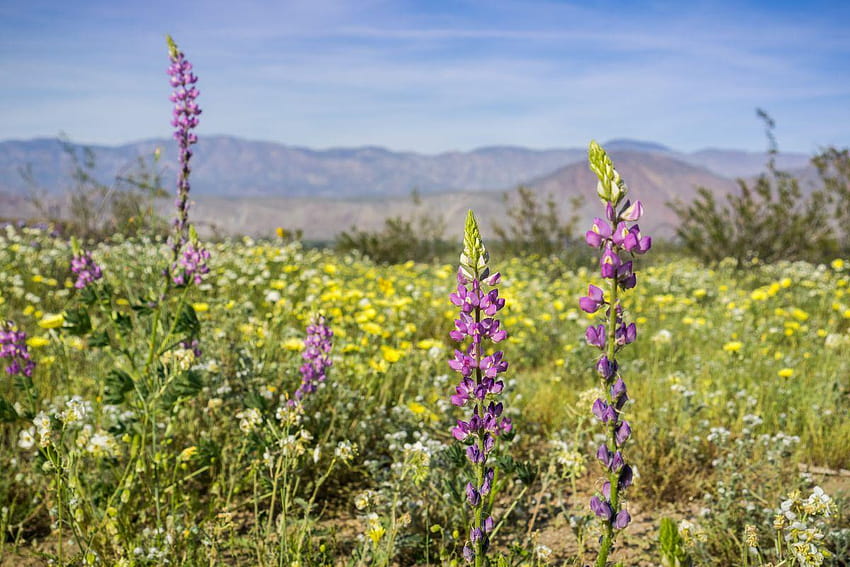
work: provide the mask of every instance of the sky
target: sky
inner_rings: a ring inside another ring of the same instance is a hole
[[[106,146],[171,135],[166,33],[172,35],[199,76],[201,116],[198,136],[223,134],[319,149],[372,145],[398,150],[432,153],[496,145],[516,145],[537,148],[584,147],[590,139],[632,138],[660,143],[682,152],[711,147],[762,151],[768,145],[755,108],[763,108],[775,119],[779,150],[813,153],[828,145],[850,146],[850,2],[656,1],[457,1],[308,0],[264,2],[250,0],[206,1],[0,0],[0,140],[52,137],[64,132],[74,142]]]

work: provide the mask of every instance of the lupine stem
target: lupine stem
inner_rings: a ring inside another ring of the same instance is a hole
[[[607,339],[606,348],[606,354],[609,361],[614,361],[616,353],[616,339],[618,295],[618,286],[616,278],[611,278],[608,288],[608,299],[609,305],[606,320]],[[614,531],[612,522],[606,522],[605,532],[600,543],[600,549],[596,564],[597,567],[605,567],[614,541]],[[617,512],[619,504],[619,490],[618,473],[609,471],[608,478],[610,485],[610,502],[612,510]],[[612,421],[609,427],[611,445],[616,448],[616,421]],[[605,386],[606,402],[611,406],[615,405],[609,388]]]
[[[467,483],[466,492],[467,502],[473,514],[468,538],[462,550],[466,561],[478,567],[483,567],[488,564],[486,555],[495,520],[489,515],[492,508],[495,470],[487,465],[488,456],[494,449],[498,437],[512,428],[509,418],[500,418],[504,407],[495,401],[504,388],[504,382],[497,377],[509,367],[500,351],[484,357],[482,340],[487,337],[493,342],[499,342],[507,336],[493,316],[504,307],[504,299],[499,298],[496,286],[501,279],[498,273],[491,274],[487,264],[488,258],[474,215],[469,211],[464,234],[464,245],[457,277],[458,283],[457,293],[451,294],[450,299],[461,311],[450,336],[454,341],[463,342],[468,338],[469,342],[462,351],[456,349],[454,358],[448,365],[463,376],[450,401],[458,407],[469,407],[472,411],[469,421],[459,420],[452,431],[454,438],[467,444],[466,456],[472,467],[474,480]],[[493,288],[485,294],[482,284]]]
[[[601,521],[602,533],[596,567],[606,567],[618,530],[624,529],[631,519],[627,511],[622,509],[621,492],[632,483],[632,469],[625,461],[623,450],[631,434],[631,426],[622,418],[622,409],[628,398],[626,385],[620,376],[616,355],[621,348],[636,339],[635,323],[625,325],[619,292],[635,287],[636,281],[631,261],[623,261],[621,254],[643,254],[651,247],[651,238],[641,236],[638,225],[628,227],[627,223],[638,220],[644,209],[638,200],[633,206],[628,200],[620,208],[620,203],[627,193],[627,188],[603,149],[592,141],[589,150],[590,167],[599,179],[597,193],[605,207],[605,219],[596,218],[585,238],[588,245],[604,250],[600,260],[600,272],[603,279],[609,280],[606,291],[590,284],[587,296],[580,298],[579,305],[582,310],[592,314],[606,304],[605,325],[589,327],[586,332],[587,343],[605,352],[596,365],[606,395],[593,403],[593,413],[607,428],[607,441],[597,450],[597,459],[601,461],[607,472],[607,479],[600,493],[593,496],[590,503],[591,509]]]

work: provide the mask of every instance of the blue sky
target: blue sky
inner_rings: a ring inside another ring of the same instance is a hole
[[[763,150],[766,144],[755,107],[765,108],[776,120],[779,149],[811,153],[826,145],[850,146],[850,2],[667,2],[441,1],[410,2],[367,0],[338,2],[319,0],[268,2],[251,1],[76,1],[0,0],[0,140],[54,136],[62,130],[73,140],[91,144],[113,144],[170,135],[165,33],[172,34],[200,75],[201,135],[222,134],[317,148],[369,145],[430,153],[506,144],[539,148],[584,146],[588,140],[627,137],[659,142],[684,151],[715,147]]]

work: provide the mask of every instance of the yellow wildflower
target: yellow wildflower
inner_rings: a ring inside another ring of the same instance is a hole
[[[62,314],[47,314],[38,322],[38,326],[39,326],[45,329],[53,329],[61,327],[64,323],[64,318]]]

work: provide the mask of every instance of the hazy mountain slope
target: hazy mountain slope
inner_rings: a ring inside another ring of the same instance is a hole
[[[586,153],[584,148],[539,150],[516,147],[488,147],[466,152],[448,152],[432,155],[392,151],[375,147],[345,148],[315,150],[267,142],[251,141],[225,136],[207,136],[194,148],[193,185],[197,194],[227,196],[323,197],[346,198],[365,196],[407,196],[415,188],[424,194],[452,190],[472,191],[502,189],[548,174],[564,166],[584,161]],[[22,195],[28,190],[20,171],[29,166],[38,185],[52,193],[61,193],[70,187],[71,161],[57,138],[0,142],[0,192]],[[763,170],[766,159],[765,154],[732,150],[705,150],[685,155],[653,142],[620,139],[606,142],[605,146],[612,152],[637,152],[648,155],[665,155],[693,165],[704,167],[723,177],[752,176]],[[114,147],[92,146],[96,165],[95,176],[104,184],[111,185],[118,173],[127,174],[140,156],[150,157],[158,146],[163,149],[160,167],[168,183],[176,174],[176,150],[172,141],[149,140]],[[808,164],[808,156],[801,154],[781,154],[778,159],[779,167],[795,170]],[[82,146],[74,146],[82,160]]]
[[[647,213],[641,224],[647,232],[670,235],[677,220],[674,214],[665,204],[677,198],[687,201],[692,198],[698,186],[704,186],[719,194],[725,194],[738,189],[735,181],[715,174],[703,168],[694,166],[663,153],[650,153],[630,151],[611,151],[612,159],[630,189],[630,198],[642,200]],[[600,213],[600,205],[595,196],[596,178],[585,163],[567,166],[549,175],[528,184],[540,195],[554,195],[558,201],[566,205],[573,195],[585,196],[585,204],[582,210],[583,219]]]
[[[367,195],[396,196],[408,195],[415,188],[424,193],[459,189],[482,190],[500,189],[549,172],[565,164],[583,159],[582,150],[534,150],[516,147],[488,147],[466,152],[450,152],[433,155],[398,152],[372,147],[345,149],[313,150],[273,143],[248,141],[226,136],[206,136],[194,149],[193,170],[193,186],[199,194],[229,196],[321,196],[339,198]],[[20,174],[20,169],[30,166],[37,184],[54,194],[68,189],[72,162],[57,139],[40,140],[0,142],[0,191],[12,194],[25,194],[27,187]],[[171,141],[153,140],[113,147],[92,147],[96,157],[96,178],[110,186],[117,173],[135,164],[138,156],[151,156],[157,147],[163,147],[161,165],[168,180],[176,174],[176,151]]]

